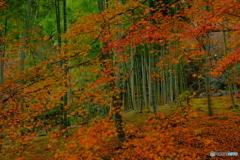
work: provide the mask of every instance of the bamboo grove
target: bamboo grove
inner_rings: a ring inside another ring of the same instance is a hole
[[[31,0],[21,1],[1,0],[0,5],[1,9],[0,40],[0,105],[1,149],[4,153],[6,148],[12,145],[22,145],[27,137],[36,135],[43,130],[47,132],[57,131],[63,134],[68,135],[66,128],[72,125],[89,123],[93,120],[101,122],[102,118],[111,117],[114,121],[114,127],[108,127],[102,124],[103,128],[115,133],[119,145],[126,141],[126,130],[122,124],[122,114],[131,110],[142,112],[152,112],[156,115],[160,114],[156,106],[177,104],[182,107],[188,105],[191,98],[203,95],[207,99],[208,116],[215,115],[211,103],[211,96],[219,90],[228,90],[233,108],[237,106],[235,100],[234,94],[238,92],[239,84],[240,38],[240,5],[239,0],[109,0],[85,1],[96,8],[93,12],[81,10],[74,17],[71,9],[75,2],[66,0],[53,0],[48,2]],[[225,88],[212,87],[213,80],[220,81]]]

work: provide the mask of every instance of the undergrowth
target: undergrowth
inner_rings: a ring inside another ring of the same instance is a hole
[[[239,110],[230,110],[228,105],[223,105],[228,103],[227,98],[223,97],[217,99],[213,99],[213,104],[215,115],[211,117],[206,115],[205,99],[195,99],[190,104],[183,107],[171,106],[159,106],[159,110],[165,107],[167,112],[153,116],[152,113],[145,113],[131,112],[123,116],[126,136],[126,141],[120,145],[117,141],[115,128],[112,120],[107,118],[93,122],[86,126],[69,130],[71,136],[67,137],[62,135],[50,134],[46,137],[42,137],[26,142],[24,147],[20,150],[13,147],[8,150],[5,154],[2,154],[3,159],[32,159],[36,160],[45,159],[82,159],[86,160],[99,159],[130,159],[134,160],[143,159],[156,159],[163,160],[167,159],[172,160],[177,159],[194,159],[198,160],[209,159],[213,160],[218,159],[239,159],[239,157],[210,157],[209,154],[211,151],[220,152],[236,152],[240,153],[240,114]],[[15,153],[10,156],[10,152]],[[239,105],[239,100],[236,101]]]

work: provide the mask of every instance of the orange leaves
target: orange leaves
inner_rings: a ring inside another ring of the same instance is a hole
[[[235,51],[233,51],[231,52],[222,59],[220,60],[218,60],[217,65],[217,66],[212,72],[213,75],[218,75],[222,73],[222,72],[236,64],[238,64],[240,61],[240,48],[236,48]]]
[[[3,10],[7,8],[7,5],[5,0],[1,0],[0,3],[0,9]]]
[[[117,158],[129,159],[130,158],[134,159],[149,158],[149,156],[155,159],[165,159],[169,158],[176,159],[183,159],[184,155],[186,156],[189,151],[188,149],[179,150],[180,145],[178,143],[178,134],[182,132],[181,124],[179,122],[186,121],[180,119],[178,122],[176,119],[180,117],[173,117],[176,121],[172,119],[166,119],[161,115],[159,116],[150,118],[148,122],[141,127],[141,129],[129,132],[128,134],[135,135],[129,137],[128,142],[123,145],[122,149],[118,151],[121,155],[117,155]],[[198,155],[192,155],[191,153],[191,158],[197,159]],[[174,126],[176,122],[180,126],[174,127]],[[186,134],[189,129],[184,132]]]
[[[95,123],[90,127],[88,128],[80,128],[77,135],[76,135],[70,139],[69,140],[66,144],[66,150],[58,152],[61,154],[55,156],[58,158],[69,158],[69,157],[68,153],[72,153],[73,150],[77,150],[77,152],[75,152],[70,156],[75,156],[81,159],[90,159],[103,158],[108,156],[112,153],[113,149],[113,145],[112,140],[115,135],[115,129],[112,123],[109,119],[105,119]]]
[[[239,115],[228,115],[212,117],[199,116],[192,119],[186,120],[185,115],[191,115],[194,110],[192,107],[187,108],[180,108],[176,114],[168,118],[161,114],[151,117],[146,121],[142,123],[140,127],[138,127],[134,124],[126,124],[126,129],[127,141],[122,144],[122,146],[118,146],[116,142],[116,136],[112,121],[108,119],[97,121],[93,120],[90,126],[86,127],[81,127],[76,134],[71,135],[64,143],[64,147],[60,147],[54,148],[54,144],[58,140],[53,138],[47,149],[49,149],[55,153],[55,159],[105,159],[109,158],[116,159],[176,159],[192,159],[201,160],[213,150],[236,151],[240,149],[238,143],[228,143],[239,140],[237,135],[239,130],[238,124],[239,120]]]
[[[198,75],[197,74],[193,74],[192,77],[200,79],[198,78],[201,78],[203,75],[202,74]]]

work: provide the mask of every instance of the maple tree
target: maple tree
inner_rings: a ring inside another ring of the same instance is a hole
[[[25,24],[16,21],[16,17],[12,13],[11,2],[0,1],[1,12],[9,13],[2,17],[10,22],[0,25],[0,62],[1,75],[0,98],[1,136],[2,152],[7,153],[14,147],[18,149],[20,158],[30,137],[36,137],[40,131],[46,130],[52,137],[53,143],[62,134],[66,136],[66,144],[63,151],[58,147],[54,158],[77,159],[90,159],[99,158],[108,159],[112,157],[118,159],[137,159],[141,158],[156,159],[203,159],[203,152],[188,153],[194,148],[207,148],[203,151],[209,152],[211,148],[216,148],[215,141],[206,136],[199,136],[197,125],[192,123],[195,118],[201,119],[201,115],[191,106],[191,99],[195,96],[197,91],[206,93],[206,105],[210,116],[214,115],[211,99],[212,93],[211,83],[212,77],[220,78],[226,76],[232,108],[237,108],[237,102],[233,93],[239,86],[239,64],[240,59],[239,38],[240,31],[239,16],[239,2],[235,0],[206,1],[202,0],[187,1],[131,0],[125,1],[107,0],[98,0],[98,11],[86,14],[83,12],[78,14],[74,23],[68,25],[67,11],[68,1],[55,0],[53,4],[44,4],[49,7],[54,6],[54,14],[55,36],[47,35],[53,33],[46,25],[42,28],[40,24],[48,24],[47,14],[41,17],[45,20],[35,19],[39,24],[30,23],[34,1],[29,0],[28,4],[22,5],[26,14],[25,20]],[[138,110],[140,114],[145,111],[145,107],[150,113],[152,109],[155,116],[144,122],[141,129],[136,128],[130,124],[123,124],[122,113],[129,109]],[[176,102],[181,106],[175,114],[168,118],[157,111],[159,105],[168,104],[172,105]],[[81,127],[75,135],[69,136],[67,131],[71,124],[87,124]],[[230,120],[228,124],[235,128],[236,126]],[[43,48],[43,56],[37,53]],[[233,118],[238,119],[234,114],[229,116]],[[63,13],[59,8],[63,5]],[[225,134],[218,129],[218,133]],[[177,149],[185,145],[182,150]],[[54,150],[54,146],[48,146]]]

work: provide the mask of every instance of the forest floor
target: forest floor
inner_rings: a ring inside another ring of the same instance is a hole
[[[161,113],[160,116],[154,118],[153,113],[148,113],[144,109],[142,114],[137,111],[131,111],[123,115],[123,123],[126,130],[130,130],[131,127],[131,132],[126,132],[127,139],[132,139],[139,140],[139,144],[144,139],[138,134],[145,135],[150,131],[149,124],[154,126],[155,131],[150,132],[155,133],[162,131],[169,132],[173,140],[174,144],[172,149],[178,149],[180,154],[181,148],[186,148],[186,151],[192,151],[188,154],[190,158],[196,156],[206,160],[209,159],[240,159],[240,155],[238,157],[228,157],[224,156],[211,158],[208,154],[212,151],[219,152],[236,152],[240,153],[240,109],[230,109],[231,103],[229,96],[224,96],[220,97],[213,97],[212,100],[214,115],[210,117],[207,115],[206,98],[194,99],[190,100],[190,107],[180,107],[176,104],[171,106],[169,105],[158,106],[158,112]],[[51,137],[51,135],[46,135],[48,136],[39,137],[33,140],[27,145],[22,148],[20,153],[15,147],[11,149],[4,155],[0,155],[3,160],[12,159],[17,159],[21,157],[26,157],[22,159],[32,159],[36,160],[45,159],[54,159],[56,148],[64,150],[65,146],[64,146],[68,141],[66,137],[60,136],[56,139]],[[69,133],[73,135],[77,133],[79,128],[69,129]],[[236,97],[236,104],[240,107],[240,99]],[[186,114],[180,110],[185,109],[186,112],[191,110],[193,112]],[[162,141],[158,142],[162,144]]]

